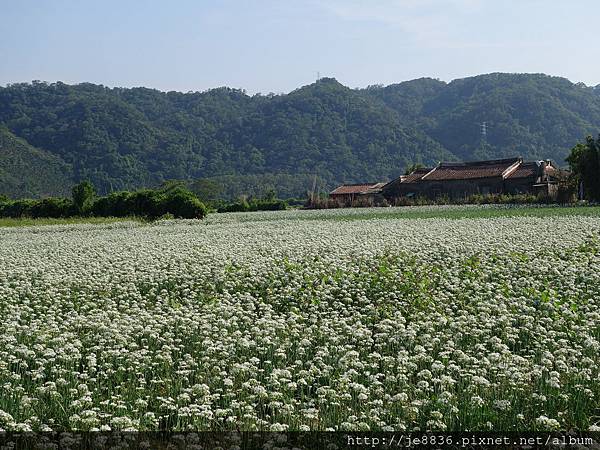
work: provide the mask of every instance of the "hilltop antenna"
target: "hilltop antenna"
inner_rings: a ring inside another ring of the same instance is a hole
[[[319,71],[315,72],[317,73],[317,80],[315,81],[319,81],[321,77],[320,76],[320,72]]]

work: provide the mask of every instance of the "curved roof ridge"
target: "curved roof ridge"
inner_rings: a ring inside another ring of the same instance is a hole
[[[455,162],[440,162],[437,167],[463,167],[485,165],[493,165],[514,163],[521,160],[522,162],[522,157],[510,157],[512,158],[507,158],[488,160],[469,161]]]

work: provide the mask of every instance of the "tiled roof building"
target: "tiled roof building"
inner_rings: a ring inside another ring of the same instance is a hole
[[[418,168],[414,170],[414,171],[407,175],[403,176],[402,181],[407,183],[411,183],[419,180],[423,178],[423,176],[432,171],[434,169],[430,168],[426,168],[425,167],[421,168]]]
[[[551,196],[556,195],[559,180],[564,179],[568,173],[556,167],[551,160],[526,162],[520,157],[502,159],[466,162],[443,162],[432,168],[418,168],[407,175],[403,175],[388,183],[373,183],[349,184],[340,186],[330,193],[330,198],[338,201],[339,204],[352,205],[369,200],[370,204],[384,198],[393,203],[401,197],[422,197],[430,199],[445,197],[456,199],[464,199],[475,194],[487,195],[492,194],[536,194],[541,193]]]
[[[382,187],[385,183],[370,183],[364,184],[345,184],[338,187],[330,192],[330,196],[343,195],[358,195],[366,192],[370,190],[375,189]]]
[[[338,187],[329,193],[329,197],[341,204],[350,205],[359,200],[373,199],[375,195],[380,194],[381,189],[386,183],[362,183],[360,184],[345,184]]]
[[[518,168],[522,161],[518,158],[512,158],[508,159],[456,163],[441,163],[420,179],[425,180],[429,181],[440,180],[466,180],[501,177],[505,177]]]
[[[457,198],[466,198],[475,194],[516,194],[527,193],[536,194],[540,192],[552,195],[556,187],[556,181],[565,174],[549,160],[543,161],[525,162],[519,157],[503,159],[454,163],[441,163],[431,169],[418,169],[408,175],[397,178],[384,186],[381,191],[387,200],[392,201],[400,197],[423,197],[432,199],[440,197]]]

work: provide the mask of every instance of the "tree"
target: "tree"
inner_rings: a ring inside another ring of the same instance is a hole
[[[426,167],[423,164],[419,163],[413,163],[406,168],[404,175],[408,175],[418,169]]]
[[[569,164],[572,173],[571,178],[574,185],[578,187],[582,184],[584,191],[585,197],[590,200],[600,201],[600,137],[596,140],[591,136],[587,136],[585,143],[579,143],[572,149],[570,155],[565,159]]]
[[[185,190],[187,187],[187,182],[183,180],[167,180],[162,183],[159,188],[161,192],[169,194],[168,193],[170,192],[183,189]]]
[[[192,192],[181,189],[170,191],[166,197],[164,203],[165,212],[172,214],[175,218],[194,219],[202,219],[206,214],[206,208],[202,203]]]
[[[203,203],[211,205],[215,204],[218,200],[223,190],[223,186],[219,183],[209,179],[203,178],[195,181],[191,184],[190,189]]]
[[[276,201],[276,199],[277,195],[275,190],[273,189],[269,189],[265,194],[263,199],[268,202],[272,202]]]
[[[72,190],[72,195],[73,203],[78,213],[82,214],[86,213],[89,208],[90,207],[95,196],[95,189],[93,185],[90,181],[86,180],[74,186]]]

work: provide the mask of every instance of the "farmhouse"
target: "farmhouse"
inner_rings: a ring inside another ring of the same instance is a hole
[[[559,169],[551,160],[526,162],[520,157],[468,162],[442,162],[432,168],[419,168],[407,175],[403,175],[386,184],[381,183],[371,184],[343,185],[331,192],[330,198],[339,199],[341,204],[353,204],[358,198],[367,197],[375,200],[379,197],[393,203],[402,197],[409,198],[423,197],[429,199],[444,197],[451,199],[463,199],[476,194],[486,195],[493,194],[543,194],[555,199],[558,192],[558,182],[565,177],[566,172]]]
[[[549,160],[542,161],[524,162],[521,157],[482,161],[455,163],[441,163],[433,168],[418,169],[406,176],[398,178],[383,186],[382,191],[385,198],[392,201],[400,197],[421,197],[433,199],[445,196],[451,199],[466,198],[475,194],[487,195],[492,194],[542,194],[554,197],[557,193],[558,181],[565,174]]]
[[[357,202],[374,202],[377,195],[381,193],[381,189],[386,183],[362,183],[360,184],[344,184],[331,191],[329,195],[330,198],[337,201],[341,205],[350,206]]]

